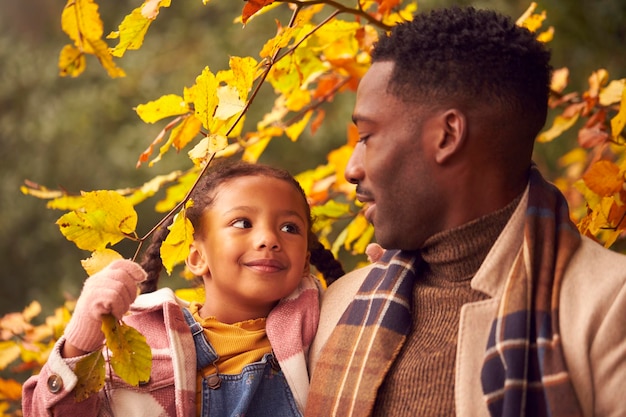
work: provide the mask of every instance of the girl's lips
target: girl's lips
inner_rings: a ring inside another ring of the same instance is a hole
[[[285,269],[284,265],[280,262],[274,259],[260,259],[247,262],[246,261],[245,265],[253,269],[265,272],[274,272],[279,271]]]

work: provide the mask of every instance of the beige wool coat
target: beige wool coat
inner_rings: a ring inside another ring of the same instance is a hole
[[[606,248],[583,236],[581,245],[568,266],[560,293],[560,326],[565,360],[584,415],[590,417],[626,417],[626,303],[626,257]],[[507,275],[514,260],[523,249],[523,233],[525,209],[527,205],[527,192],[471,282],[471,287],[488,295],[490,299],[464,305],[461,311],[455,367],[455,407],[457,416],[470,417],[489,417],[483,396],[480,377],[484,354],[490,328],[498,307]],[[371,268],[366,267],[352,272],[332,284],[323,296],[319,329],[310,351],[310,373],[314,372],[322,348],[345,310],[350,303]]]

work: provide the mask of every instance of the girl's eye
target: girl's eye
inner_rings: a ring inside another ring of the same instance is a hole
[[[234,221],[231,225],[236,228],[242,228],[242,229],[251,227],[251,223],[249,220],[245,219],[239,219],[235,221]]]
[[[294,234],[298,234],[300,231],[299,227],[297,225],[293,224],[287,224],[281,227],[281,231],[288,233]]]
[[[361,143],[365,144],[369,138],[369,135],[362,135],[364,136],[360,136],[358,142]]]

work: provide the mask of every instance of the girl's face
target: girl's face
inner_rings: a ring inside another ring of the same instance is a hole
[[[298,285],[304,275],[309,273],[309,256],[307,241],[308,220],[302,196],[291,184],[279,179],[263,176],[247,176],[229,180],[217,188],[213,203],[203,214],[201,231],[192,245],[187,264],[194,274],[203,278],[206,292],[206,301],[200,313],[203,317],[214,316],[222,322],[230,323],[267,316],[277,301],[291,293]]]

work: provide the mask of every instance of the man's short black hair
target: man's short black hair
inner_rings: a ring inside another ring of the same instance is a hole
[[[459,99],[468,104],[473,101],[492,102],[520,115],[533,130],[539,131],[545,123],[552,68],[549,63],[550,53],[543,43],[537,40],[532,32],[515,24],[510,18],[492,10],[480,10],[470,7],[454,7],[416,14],[414,20],[395,26],[389,34],[383,34],[373,49],[372,61],[391,61],[395,63],[389,87],[391,93],[408,102],[415,101],[422,103],[452,102]]]

